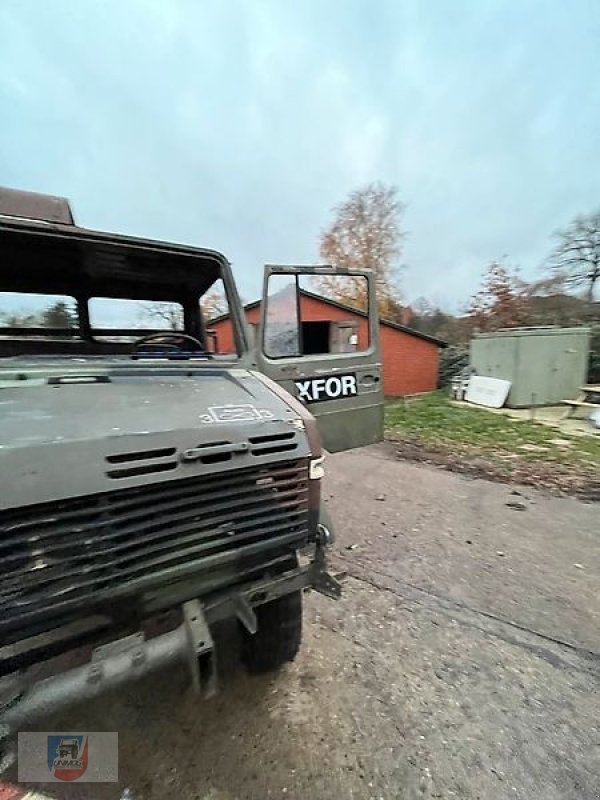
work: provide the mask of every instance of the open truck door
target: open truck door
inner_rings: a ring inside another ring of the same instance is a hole
[[[379,327],[374,273],[366,271],[337,270],[331,267],[305,267],[267,266],[265,270],[263,298],[257,346],[260,369],[308,407],[317,420],[325,450],[335,452],[378,442],[383,438],[383,386],[379,345]],[[343,303],[328,297],[344,297]]]

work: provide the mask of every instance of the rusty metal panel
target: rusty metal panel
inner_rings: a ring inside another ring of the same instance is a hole
[[[75,225],[69,201],[65,198],[37,193],[0,187],[0,215],[31,219],[70,225]]]

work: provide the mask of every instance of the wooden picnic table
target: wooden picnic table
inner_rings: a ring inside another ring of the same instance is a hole
[[[588,384],[580,387],[580,392],[577,400],[563,400],[562,402],[567,408],[564,417],[569,419],[578,409],[594,409],[600,407],[600,384]]]

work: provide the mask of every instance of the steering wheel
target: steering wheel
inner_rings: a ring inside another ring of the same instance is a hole
[[[196,338],[190,335],[184,333],[167,331],[165,332],[158,332],[142,337],[135,342],[134,349],[135,354],[148,345],[150,351],[154,351],[163,349],[178,352],[195,352],[206,353],[205,349],[200,341]]]

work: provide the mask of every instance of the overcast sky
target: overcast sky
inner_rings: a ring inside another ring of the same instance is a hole
[[[319,0],[226,1],[128,0],[0,0],[0,184],[69,196],[81,225],[213,247],[229,255],[245,300],[258,297],[263,263],[317,262],[319,232],[328,222],[331,207],[357,186],[377,179],[397,185],[405,210],[404,290],[408,301],[421,295],[456,309],[476,287],[486,262],[506,255],[533,277],[551,244],[551,233],[576,214],[600,207],[600,2],[596,0]]]

